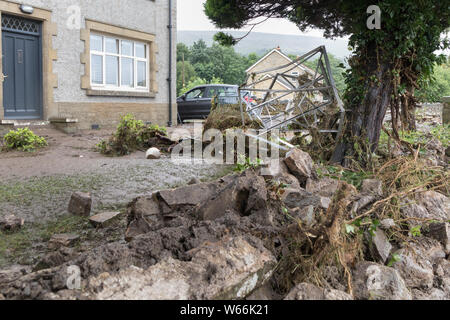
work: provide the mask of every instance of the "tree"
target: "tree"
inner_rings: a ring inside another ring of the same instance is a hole
[[[350,35],[349,43],[353,51],[349,63],[350,68],[346,73],[346,82],[347,88],[344,95],[344,100],[347,112],[346,127],[332,158],[333,162],[348,164],[345,157],[352,157],[364,162],[358,151],[364,143],[370,152],[374,152],[378,145],[383,120],[387,109],[400,94],[402,89],[409,85],[417,86],[417,79],[430,77],[435,63],[443,59],[434,53],[438,49],[448,48],[448,41],[441,41],[440,35],[450,26],[450,10],[448,10],[448,1],[416,0],[380,0],[376,2],[381,11],[381,29],[368,29],[368,8],[375,2],[371,0],[313,0],[280,0],[275,2],[267,0],[207,0],[204,6],[206,15],[220,28],[229,28],[240,29],[254,19],[263,17],[286,18],[295,23],[303,31],[310,27],[324,30],[324,36],[330,38]],[[221,43],[230,45],[236,42],[231,36],[220,33],[216,37]]]
[[[420,101],[425,102],[441,102],[443,96],[450,96],[450,56],[445,64],[436,66],[433,75],[431,79],[421,84],[421,89],[418,90],[417,95]]]
[[[178,61],[177,64],[177,95],[180,95],[181,89],[185,87],[191,81],[196,77],[196,73],[194,68],[190,63],[189,61]]]

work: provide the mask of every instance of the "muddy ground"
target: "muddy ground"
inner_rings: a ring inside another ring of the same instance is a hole
[[[92,214],[104,211],[124,211],[125,205],[135,198],[159,190],[185,185],[194,177],[202,181],[208,181],[224,175],[231,171],[230,167],[200,163],[188,164],[172,163],[168,154],[159,160],[146,160],[144,152],[139,151],[124,157],[106,157],[95,151],[95,145],[110,136],[113,130],[89,130],[70,135],[58,131],[48,126],[30,127],[37,134],[46,138],[50,146],[35,152],[0,152],[0,216],[13,214],[26,220],[25,227],[17,234],[0,234],[0,267],[13,263],[33,264],[41,253],[46,250],[45,241],[54,233],[74,232],[89,240],[112,241],[122,236],[125,218],[118,220],[116,233],[114,227],[107,231],[108,235],[98,232],[93,232],[86,220],[68,215],[67,207],[71,194],[76,191],[91,192],[93,196]],[[173,133],[176,128],[171,128],[168,135]]]

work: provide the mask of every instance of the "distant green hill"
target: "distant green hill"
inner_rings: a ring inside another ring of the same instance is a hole
[[[261,55],[274,48],[280,46],[284,53],[299,55],[307,52],[319,46],[326,45],[326,50],[342,60],[349,55],[348,46],[348,42],[342,39],[332,40],[318,37],[287,35],[262,33],[253,32],[235,46],[236,51],[247,56],[250,53],[255,53]],[[196,41],[203,39],[208,45],[212,44],[215,31],[178,31],[177,35],[179,43],[183,43],[190,46]],[[229,32],[235,37],[242,37],[246,32]]]

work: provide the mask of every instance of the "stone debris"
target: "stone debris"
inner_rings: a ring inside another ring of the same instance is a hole
[[[337,190],[339,183],[339,181],[335,179],[330,178],[326,177],[328,178],[323,178],[318,180],[314,179],[308,179],[306,185],[306,191],[316,195],[329,198],[333,198],[333,197]]]
[[[120,212],[103,212],[90,217],[89,222],[95,227],[104,227],[110,224],[116,218],[120,215]]]
[[[156,159],[160,159],[161,157],[161,153],[159,149],[154,147],[148,149],[146,153],[146,159],[151,159],[155,160]]]
[[[390,255],[392,248],[393,248],[385,234],[381,229],[377,229],[374,233],[373,237],[371,237],[372,241],[372,245],[371,248],[374,256],[376,260],[377,260],[384,264],[386,263]]]
[[[433,287],[434,275],[433,263],[442,259],[446,256],[439,242],[433,239],[423,238],[420,243],[412,242],[408,243],[405,247],[396,252],[400,260],[392,265],[401,275],[405,281],[406,285],[411,288],[422,289],[420,288],[430,289]]]
[[[313,161],[309,154],[299,149],[295,148],[287,153],[286,157],[284,161],[289,170],[299,181],[301,185],[306,184],[307,179],[313,177]]]
[[[191,179],[188,183],[188,185],[193,185],[200,184],[201,182],[199,179],[194,177],[194,178]]]
[[[379,197],[381,197],[383,194],[382,182],[380,180],[374,179],[366,179],[362,181],[361,192],[362,194],[373,195]]]
[[[430,224],[428,233],[427,233],[430,237],[435,239],[439,241],[444,247],[444,248],[447,253],[447,255],[450,251],[450,225],[447,221],[442,223],[434,223]]]
[[[7,231],[17,231],[17,230],[21,229],[24,224],[24,219],[17,217],[13,215],[9,215],[2,218],[0,218],[0,230]]]
[[[226,176],[215,181],[203,183],[194,179],[185,186],[173,189],[154,191],[150,194],[136,198],[127,207],[125,240],[116,241],[84,251],[71,248],[81,238],[77,235],[65,234],[53,236],[47,245],[54,251],[49,252],[31,268],[14,267],[0,271],[0,299],[124,299],[143,300],[176,299],[233,299],[335,300],[369,299],[373,300],[450,299],[450,263],[448,259],[449,231],[449,199],[439,192],[422,190],[412,199],[401,199],[400,206],[402,215],[408,219],[410,226],[420,225],[423,219],[438,220],[428,225],[421,225],[423,233],[408,242],[389,241],[388,236],[404,226],[390,218],[381,220],[379,228],[365,233],[368,238],[358,238],[365,257],[373,261],[359,261],[359,248],[353,252],[349,251],[342,257],[351,273],[352,296],[345,292],[349,290],[347,279],[339,265],[324,266],[322,272],[327,288],[321,288],[310,283],[296,284],[288,293],[289,285],[279,292],[278,271],[279,257],[288,256],[292,240],[315,251],[326,247],[324,243],[341,245],[339,235],[344,219],[350,218],[349,211],[360,212],[384,195],[381,181],[373,179],[364,180],[359,194],[354,186],[329,178],[318,178],[309,154],[294,148],[284,160],[273,160],[264,167]],[[92,201],[90,194],[73,193],[68,210],[75,215],[90,216]],[[105,227],[120,216],[120,212],[105,212],[90,217],[89,221],[96,227]],[[82,292],[67,288],[70,266],[78,266],[82,271]]]
[[[352,275],[352,286],[355,299],[372,300],[412,300],[412,296],[399,272],[395,269],[374,263],[365,261],[357,264]]]
[[[72,194],[69,204],[68,209],[69,213],[71,213],[75,215],[89,217],[91,212],[92,200],[91,194],[89,193],[76,192]]]
[[[89,290],[95,299],[120,300],[124,299],[143,300],[179,300],[242,299],[246,297],[269,278],[276,264],[276,260],[270,252],[261,246],[255,247],[242,237],[228,238],[216,243],[205,244],[189,252],[190,261],[183,261],[167,258],[145,270],[132,266],[114,275],[100,276],[89,280]]]
[[[57,249],[61,247],[70,247],[74,245],[80,238],[80,236],[73,234],[55,234],[50,239],[48,244],[50,249]]]
[[[345,292],[333,289],[323,289],[311,284],[307,283],[300,283],[291,290],[284,300],[353,300],[352,296]]]
[[[392,219],[384,219],[380,221],[380,226],[385,230],[387,230],[395,227],[396,225],[394,220]]]

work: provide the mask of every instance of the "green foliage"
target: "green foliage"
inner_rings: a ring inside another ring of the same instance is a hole
[[[234,171],[238,172],[242,172],[249,169],[253,169],[258,167],[261,166],[262,162],[261,159],[257,158],[253,161],[248,157],[243,156],[245,155],[241,155],[239,156],[240,160],[236,165],[234,169]]]
[[[5,148],[8,150],[15,150],[26,151],[28,152],[33,151],[38,148],[44,147],[48,145],[46,139],[35,134],[28,128],[19,128],[19,129],[11,131],[4,136]]]
[[[346,88],[345,77],[345,71],[347,70],[347,66],[345,66],[344,62],[340,60],[340,59],[329,53],[328,52],[328,56],[330,63],[331,71],[336,84],[336,86],[338,90],[341,95],[343,94]],[[315,70],[318,61],[314,60],[312,61],[307,61],[306,60],[305,65],[314,70]],[[294,58],[296,57],[291,57]]]
[[[219,78],[212,78],[211,81],[207,81],[204,79],[198,77],[194,77],[196,78],[191,79],[184,87],[180,88],[180,90],[179,94],[181,95],[185,93],[198,86],[208,84],[220,84],[224,82]]]
[[[434,68],[434,72],[430,79],[423,80],[420,84],[420,89],[416,93],[416,95],[420,101],[425,102],[441,102],[443,96],[450,96],[450,58],[449,56],[447,62],[441,65],[436,65]]]
[[[394,264],[395,263],[401,261],[401,256],[398,254],[393,254],[390,260],[387,265],[388,267],[392,267]]]
[[[261,58],[255,54],[251,54],[247,57],[239,54],[235,52],[234,48],[220,45],[216,43],[209,47],[206,44],[203,40],[199,40],[189,47],[183,44],[178,44],[177,61],[177,93],[179,96],[197,85],[219,83],[239,85],[243,83],[246,75],[245,70]],[[184,69],[185,85],[183,88],[183,71]],[[184,65],[183,62],[183,54],[184,56]]]
[[[414,237],[420,237],[422,235],[421,231],[421,227],[420,225],[418,226],[412,227],[410,230],[411,235]]]
[[[140,120],[136,120],[133,114],[126,114],[121,120],[116,131],[108,141],[104,140],[97,144],[97,148],[102,154],[109,155],[114,155],[121,156],[129,154],[137,150],[144,150],[148,145],[149,139],[158,135],[166,136],[167,132],[166,128],[155,125],[146,125]]]
[[[318,172],[320,176],[333,178],[331,179],[341,180],[353,185],[357,188],[360,188],[363,180],[370,178],[373,174],[363,171],[354,171],[340,167],[334,166],[326,166],[328,173]]]

